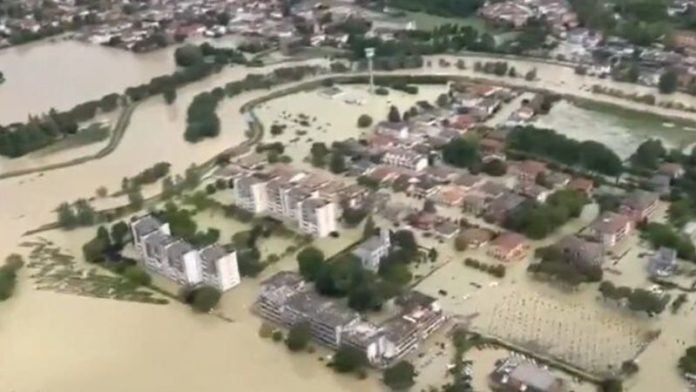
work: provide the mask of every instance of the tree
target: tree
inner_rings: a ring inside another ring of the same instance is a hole
[[[525,80],[530,81],[534,81],[537,77],[537,72],[536,68],[531,69],[533,70],[528,71],[525,75]]]
[[[90,263],[96,263],[102,261],[104,253],[109,245],[103,237],[97,236],[83,245],[82,249],[83,255],[86,261]]]
[[[301,250],[297,255],[297,259],[300,273],[305,280],[311,281],[315,280],[324,263],[325,257],[322,251],[314,247],[309,246]]]
[[[207,286],[203,286],[193,290],[187,295],[186,302],[190,304],[194,310],[201,312],[208,312],[214,308],[219,302],[221,295],[220,291],[213,287]]]
[[[458,235],[455,239],[454,244],[455,249],[460,252],[465,251],[468,247],[468,241],[467,237],[462,235]]]
[[[407,390],[415,384],[415,377],[416,375],[414,366],[409,361],[402,360],[394,365],[384,370],[383,375],[383,382],[393,390]]]
[[[609,378],[611,379],[604,380],[600,385],[601,392],[622,392],[623,390],[622,381],[619,379],[613,378]]]
[[[434,201],[433,201],[429,199],[425,199],[423,204],[422,211],[428,213],[436,213],[437,211],[436,205],[435,205]]]
[[[436,102],[438,106],[443,107],[447,106],[449,104],[450,100],[450,98],[448,94],[442,93],[437,98]]]
[[[395,107],[397,106],[392,105],[389,110],[388,117],[387,116],[388,121],[392,123],[396,123],[401,122],[401,116],[399,110]]]
[[[295,324],[291,327],[286,338],[285,343],[289,350],[294,351],[300,351],[306,348],[311,339],[311,334],[309,322],[303,321]]]
[[[491,176],[504,176],[507,172],[507,164],[503,161],[499,159],[492,159],[487,162],[485,162],[482,168],[483,172]]]
[[[77,218],[73,209],[68,203],[62,203],[58,208],[57,212],[58,216],[58,224],[62,227],[67,229],[71,229],[77,226]]]
[[[130,232],[128,225],[123,221],[119,221],[111,227],[111,238],[114,244],[118,244],[123,245],[125,242],[126,237]]]
[[[361,114],[363,115],[360,115],[357,121],[357,126],[360,128],[366,128],[372,125],[373,120],[372,117],[366,114]]]
[[[336,352],[333,358],[331,365],[334,370],[340,373],[346,373],[359,370],[366,366],[368,362],[364,352],[354,347],[342,345]]]
[[[107,196],[108,194],[108,190],[106,187],[102,186],[101,185],[98,189],[97,187],[96,193],[97,197],[103,198]]]
[[[129,204],[132,208],[138,210],[143,207],[144,202],[144,198],[142,194],[138,189],[135,189],[128,192],[127,197],[128,195]]]
[[[631,162],[634,166],[652,170],[657,169],[658,165],[667,152],[659,139],[649,139],[642,143],[631,157]]]
[[[335,174],[339,174],[347,170],[346,165],[345,158],[342,152],[335,150],[331,155],[331,159],[329,164],[329,168],[331,172]]]
[[[140,286],[148,286],[151,282],[151,277],[144,269],[137,265],[133,265],[126,268],[124,272],[124,276],[129,280],[134,283]]]
[[[321,142],[314,142],[310,150],[311,158],[312,165],[316,167],[324,167],[326,164],[326,158],[330,152],[325,143]]]
[[[445,145],[442,152],[442,157],[445,162],[457,167],[467,167],[475,163],[479,162],[478,145],[473,139],[467,138],[456,138]]]
[[[670,94],[676,91],[678,86],[678,76],[675,71],[670,69],[665,72],[660,76],[658,86],[660,93],[665,94]]]
[[[163,96],[165,101],[167,104],[171,104],[176,100],[177,96],[176,90],[173,88],[168,88],[163,92]]]
[[[176,65],[183,67],[188,67],[202,63],[204,59],[203,57],[203,53],[200,47],[195,45],[187,44],[176,49],[174,54]]]

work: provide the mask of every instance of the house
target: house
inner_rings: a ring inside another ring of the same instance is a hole
[[[419,211],[411,216],[409,219],[410,225],[421,230],[431,230],[437,221],[437,217],[434,213],[430,213],[422,211]]]
[[[551,193],[551,191],[542,186],[535,183],[528,183],[524,182],[526,183],[521,183],[516,187],[516,191],[523,195],[540,203],[545,202],[548,197]]]
[[[502,196],[508,192],[507,188],[503,185],[492,181],[485,181],[478,189],[481,194],[490,199],[496,199]]]
[[[546,174],[548,171],[547,165],[542,162],[531,160],[526,160],[516,164],[513,169],[515,174],[520,182],[535,182],[537,177],[541,174]]]
[[[453,179],[453,184],[461,187],[466,190],[470,190],[478,187],[484,184],[486,181],[485,177],[477,175],[466,173],[462,173]]]
[[[567,260],[580,268],[587,267],[598,267],[602,265],[604,261],[604,248],[601,243],[588,241],[575,235],[570,235],[562,239],[553,246],[561,250]]]
[[[435,196],[435,200],[439,203],[449,206],[461,206],[464,199],[467,193],[465,189],[459,186],[454,185],[447,185],[443,186]]]
[[[464,197],[462,201],[463,211],[474,215],[478,215],[482,213],[486,209],[487,203],[485,197],[481,195],[473,194],[469,194]]]
[[[633,226],[633,222],[629,216],[612,212],[605,212],[590,225],[591,236],[597,241],[601,243],[607,248],[612,248],[624,238],[631,233]]]
[[[437,234],[442,237],[448,239],[453,237],[459,232],[460,228],[458,225],[447,220],[441,220],[435,224],[434,229]]]
[[[672,179],[677,179],[683,177],[685,171],[681,164],[675,163],[664,163],[659,166],[658,171],[659,173],[667,176]]]
[[[570,182],[571,176],[565,173],[553,171],[549,171],[544,177],[544,185],[551,189],[556,190],[566,187]]]
[[[375,272],[379,271],[380,261],[387,256],[391,245],[389,230],[381,229],[379,234],[371,237],[365,241],[364,241],[351,253],[354,255],[361,261],[363,268]]]
[[[620,212],[628,216],[636,222],[640,222],[645,220],[656,210],[659,198],[659,194],[640,190],[636,190],[624,197],[620,207]]]
[[[531,362],[514,357],[506,359],[501,364],[489,377],[489,382],[492,390],[500,392],[565,392],[566,390],[563,380],[557,377],[547,369],[541,367]]]
[[[573,190],[585,193],[587,196],[591,196],[594,189],[594,183],[592,180],[584,178],[578,178],[573,179],[568,183],[567,188]]]
[[[392,167],[386,166],[379,166],[371,170],[365,176],[371,179],[382,185],[390,183],[398,178],[400,174],[399,171]]]
[[[433,180],[427,177],[420,177],[417,182],[409,186],[408,190],[408,194],[415,197],[428,199],[433,198],[440,188],[440,185]]]
[[[500,235],[493,240],[487,254],[499,260],[507,262],[522,259],[525,255],[527,250],[526,240],[522,235],[512,232],[507,232]]]
[[[488,206],[484,214],[484,218],[487,222],[492,223],[501,224],[527,200],[524,196],[512,192],[508,192],[493,200]]]
[[[298,215],[299,225],[300,229],[306,233],[320,237],[325,237],[337,230],[337,207],[335,203],[321,198],[309,198],[300,203]]]
[[[696,32],[688,30],[678,30],[672,34],[672,42],[676,48],[677,47],[684,49],[687,53],[691,52],[692,53],[696,52]]]
[[[416,151],[399,148],[388,151],[382,156],[382,162],[391,166],[402,167],[410,170],[419,171],[424,170],[428,165],[428,159],[427,155],[415,152]]]
[[[491,231],[479,228],[467,228],[461,232],[458,238],[462,238],[462,240],[466,243],[468,248],[478,248],[485,245],[492,239],[493,235]]]
[[[651,257],[648,264],[648,270],[651,275],[655,277],[662,277],[662,278],[671,276],[675,271],[677,267],[677,252],[673,248],[661,247]]]

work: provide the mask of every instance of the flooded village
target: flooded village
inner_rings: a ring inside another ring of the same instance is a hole
[[[687,348],[694,345],[694,208],[687,202],[691,193],[692,149],[696,142],[696,113],[666,103],[696,107],[696,98],[683,92],[657,96],[655,105],[597,92],[596,84],[634,95],[654,94],[654,86],[631,84],[578,73],[574,66],[517,57],[502,58],[482,53],[425,55],[417,68],[376,70],[372,78],[362,66],[322,53],[285,50],[289,40],[260,55],[244,51],[244,61],[218,60],[248,43],[248,29],[275,28],[268,35],[282,35],[287,19],[278,11],[249,5],[227,24],[238,30],[210,29],[203,19],[169,28],[165,48],[141,51],[116,40],[105,48],[102,35],[143,37],[122,21],[80,30],[76,37],[41,40],[0,50],[0,124],[29,123],[53,109],[60,111],[115,93],[123,97],[111,112],[99,108],[91,118],[78,122],[79,133],[19,156],[0,156],[0,257],[22,256],[14,296],[0,303],[0,390],[14,391],[253,390],[323,391],[384,390],[450,391],[469,390],[610,391],[617,384],[630,391],[690,391]],[[185,69],[174,35],[185,32],[185,45],[217,51],[200,62],[221,61],[217,70],[176,86],[173,100],[162,91],[136,100],[124,90]],[[212,307],[197,312],[202,288],[213,288],[217,296]],[[218,119],[217,132],[206,133],[210,115]],[[505,73],[488,71],[504,61]],[[212,109],[194,106],[213,99]],[[204,135],[192,143],[189,136],[197,131]]]

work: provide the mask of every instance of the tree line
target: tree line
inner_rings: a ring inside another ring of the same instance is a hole
[[[588,171],[614,177],[619,176],[623,171],[623,163],[616,153],[603,144],[595,141],[587,141],[581,142],[569,138],[550,129],[543,129],[532,126],[515,128],[508,136],[506,140],[507,148],[515,152],[529,153],[539,157],[549,159],[569,166],[582,168]]]
[[[201,93],[195,96],[187,111],[187,125],[184,135],[185,140],[194,143],[207,138],[216,137],[220,131],[220,120],[216,112],[218,104],[226,97],[234,97],[246,91],[261,89],[268,89],[277,85],[301,80],[306,77],[317,73],[320,68],[312,66],[280,67],[266,74],[248,74],[244,79],[231,82],[222,87],[217,87],[210,91]]]

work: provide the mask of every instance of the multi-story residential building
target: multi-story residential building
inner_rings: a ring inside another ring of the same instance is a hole
[[[299,225],[301,230],[307,233],[320,237],[324,237],[337,230],[337,208],[335,203],[319,198],[309,198],[300,203],[299,212]]]
[[[301,322],[307,322],[314,340],[328,347],[335,349],[346,344],[364,351],[370,363],[376,366],[387,366],[413,350],[444,323],[445,317],[437,301],[432,297],[416,292],[409,293],[396,302],[404,309],[401,314],[379,325],[361,319],[360,314],[343,307],[331,299],[322,297],[315,292],[313,288],[304,284],[299,274],[291,272],[280,272],[263,283],[255,308],[262,317],[278,324],[289,327]]]
[[[233,189],[235,201],[238,206],[253,213],[260,213],[266,211],[268,208],[268,194],[267,190],[268,180],[262,177],[253,174],[237,178],[234,181],[234,189]]]
[[[300,229],[306,233],[322,237],[326,236],[337,230],[337,205],[329,198],[320,197],[320,188],[327,183],[310,183],[312,178],[308,177],[303,173],[285,172],[278,170],[266,176],[260,175],[250,175],[235,179],[234,195],[235,201],[240,207],[256,214],[268,214],[281,219],[289,220],[298,224]]]
[[[383,163],[393,166],[402,167],[410,170],[419,171],[424,170],[428,165],[428,158],[426,155],[418,153],[414,151],[403,149],[392,149],[394,150],[387,151],[382,158]]]
[[[605,212],[596,220],[591,224],[590,229],[593,237],[607,248],[611,248],[616,245],[632,231],[632,221],[628,216],[611,212]]]
[[[640,190],[636,190],[625,197],[622,201],[620,208],[620,212],[628,216],[636,222],[644,221],[656,210],[659,199],[659,194]]]
[[[382,259],[388,255],[391,244],[389,231],[385,229],[381,229],[379,235],[372,236],[357,247],[353,252],[354,255],[360,259],[363,268],[376,272],[379,270],[380,262]]]
[[[131,223],[131,228],[135,249],[141,254],[141,262],[147,270],[165,277],[182,285],[196,286],[201,284],[211,286],[223,291],[229,290],[241,282],[235,252],[228,253],[218,245],[211,245],[200,250],[195,249],[192,245],[181,239],[176,238],[171,235],[168,224],[162,224],[155,218],[151,216],[145,216]]]

